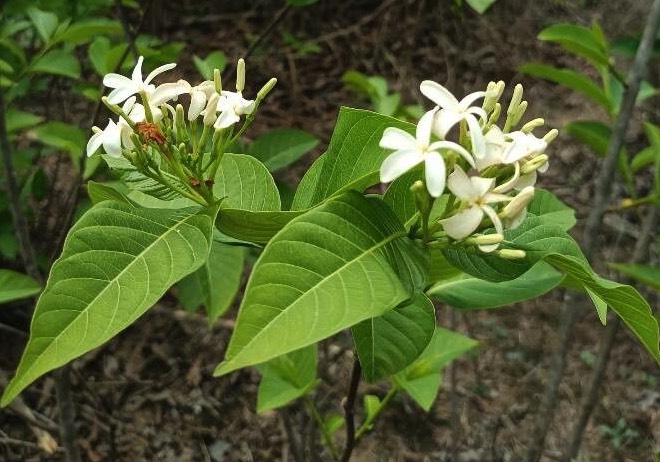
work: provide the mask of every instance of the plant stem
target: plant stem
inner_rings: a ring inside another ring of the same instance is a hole
[[[347,395],[343,405],[345,415],[346,435],[346,441],[343,453],[340,459],[340,462],[347,462],[350,460],[354,447],[356,439],[355,436],[355,406],[357,391],[361,377],[361,366],[357,355],[355,358]]]
[[[617,117],[604,161],[597,180],[593,207],[591,209],[583,236],[582,244],[585,257],[589,258],[595,249],[597,237],[601,235],[602,220],[611,191],[618,158],[624,140],[640,86],[643,74],[649,60],[660,22],[660,0],[655,0],[648,16],[641,41],[635,57],[632,69],[628,76],[620,111]],[[526,458],[526,462],[538,462],[541,456],[545,440],[558,399],[558,389],[565,369],[569,340],[580,311],[572,293],[565,292],[563,307],[560,317],[559,346],[554,355],[552,370],[540,406]]]
[[[381,412],[389,403],[399,390],[399,388],[396,384],[392,384],[392,387],[386,395],[381,402],[377,412],[367,418],[362,424],[357,431],[355,439],[357,440],[365,433],[370,430],[374,421],[378,417]]]
[[[332,440],[332,436],[328,432],[323,420],[314,403],[306,393],[303,397],[303,400],[310,413],[311,413],[322,433],[324,441],[326,445],[330,450],[334,459],[336,459],[339,457],[339,453],[337,449]]]
[[[617,333],[621,323],[619,317],[612,318],[607,327],[605,336],[602,341],[599,349],[596,362],[586,391],[581,402],[577,421],[573,428],[569,445],[560,462],[570,462],[578,456],[583,434],[592,413],[600,398],[600,389]],[[649,247],[656,230],[658,218],[658,208],[651,205],[644,223],[640,238],[637,242],[630,262],[634,264],[645,261],[649,251]],[[630,278],[622,278],[624,283],[631,283]]]

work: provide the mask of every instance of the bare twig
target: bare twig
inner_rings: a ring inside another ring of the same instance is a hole
[[[135,41],[135,35],[131,29],[126,11],[123,5],[122,0],[115,0],[115,5],[124,33],[128,48],[136,60],[139,58],[139,53],[136,46]]]
[[[610,196],[619,154],[624,141],[643,75],[649,59],[660,22],[660,0],[655,0],[647,20],[642,38],[627,80],[620,111],[617,116],[607,152],[597,180],[593,207],[590,211],[582,241],[582,245],[585,256],[589,258],[595,249],[602,226],[603,217]],[[576,298],[570,293],[566,291],[560,322],[560,344],[554,355],[551,376],[546,387],[535,424],[532,438],[526,460],[530,462],[538,462],[541,456],[544,443],[558,398],[558,388],[565,369],[569,339],[580,312]]]
[[[583,434],[592,413],[600,398],[600,389],[607,366],[616,335],[621,323],[620,318],[616,317],[610,321],[598,352],[597,360],[587,389],[581,403],[577,421],[574,426],[571,435],[571,440],[568,448],[560,461],[569,462],[578,456]],[[652,238],[655,234],[658,218],[658,207],[651,206],[645,219],[641,238],[637,242],[630,263],[640,263],[646,260]],[[623,278],[623,283],[631,283],[631,279]]]
[[[347,462],[350,460],[355,444],[355,404],[357,395],[357,391],[361,377],[361,367],[358,356],[355,357],[347,395],[344,401],[343,406],[345,416],[346,434],[346,440],[344,450],[340,459],[340,462]]]

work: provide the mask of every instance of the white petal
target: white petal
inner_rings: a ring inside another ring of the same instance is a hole
[[[144,85],[148,84],[158,75],[169,70],[173,69],[177,65],[174,63],[170,63],[168,64],[162,65],[158,67],[148,74],[147,78],[144,81]]]
[[[142,84],[142,73],[141,69],[143,61],[143,56],[140,56],[137,61],[135,66],[132,72],[132,76],[131,79],[133,83],[137,83]]]
[[[103,132],[99,132],[92,135],[88,141],[86,148],[86,152],[88,157],[95,153],[101,146],[103,141]]]
[[[189,92],[190,86],[186,81],[180,81],[178,82],[161,84],[152,92],[149,98],[150,105],[155,106],[159,106],[181,95]],[[185,82],[185,84],[180,83]]]
[[[398,150],[387,157],[380,166],[380,176],[381,182],[386,183],[390,182],[397,178],[424,160],[424,157],[416,150]]]
[[[191,99],[188,112],[188,120],[192,121],[198,117],[201,113],[204,108],[207,98],[206,94],[202,91],[196,90],[191,91]],[[217,99],[211,111],[215,112],[215,106],[217,106]]]
[[[481,128],[476,118],[471,115],[465,116],[469,128],[469,132],[472,145],[472,150],[474,154],[475,158],[483,158],[485,154],[486,150],[486,146],[484,136]]]
[[[430,152],[425,155],[425,175],[427,188],[431,197],[439,197],[443,192],[445,188],[446,178],[446,168],[444,160],[440,154],[436,152]]]
[[[482,91],[478,91],[467,95],[461,100],[459,104],[462,109],[466,110],[470,107],[472,103],[481,98],[485,97],[486,93],[486,92]]]
[[[481,208],[488,216],[493,224],[498,234],[503,234],[504,231],[502,223],[496,211],[491,207],[487,205],[482,205]]]
[[[240,117],[230,110],[226,110],[221,113],[214,124],[214,128],[219,129],[226,128],[240,121]]]
[[[452,93],[448,91],[445,87],[436,82],[428,80],[424,80],[420,85],[420,89],[421,93],[442,108],[447,108],[456,109],[459,107],[459,103]]]
[[[471,181],[464,171],[457,165],[449,176],[447,181],[447,185],[451,192],[459,199],[463,201],[472,201],[478,198],[478,194],[474,190]]]
[[[416,139],[417,143],[423,146],[428,146],[430,142],[433,123],[434,117],[438,110],[437,106],[436,108],[425,113],[419,121],[416,130]]]
[[[109,88],[119,88],[133,85],[133,81],[126,77],[115,73],[111,73],[104,76],[103,81],[103,85]]]
[[[485,178],[475,176],[469,177],[474,191],[479,197],[484,197],[487,192],[491,190],[495,183],[495,178]]]
[[[435,118],[433,129],[433,133],[437,136],[441,138],[445,138],[450,129],[455,125],[461,120],[463,119],[463,114],[457,112],[450,109],[442,109]]]
[[[118,104],[124,101],[131,96],[136,93],[137,89],[133,86],[123,87],[117,88],[110,92],[108,96],[108,102],[112,104]]]
[[[512,230],[517,228],[521,224],[522,224],[526,217],[527,211],[526,205],[518,214],[510,218],[505,218],[505,223],[507,228]]]
[[[521,175],[517,182],[513,188],[519,190],[529,186],[535,186],[537,179],[537,172],[532,172],[525,175]]]
[[[541,173],[545,173],[548,170],[549,166],[549,162],[546,162],[540,166],[537,170],[537,171]]]
[[[470,107],[465,111],[466,113],[479,116],[479,118],[485,121],[487,118],[486,112],[481,108],[479,107]]]
[[[398,150],[403,149],[416,149],[417,145],[415,137],[399,128],[387,127],[384,132],[379,143],[379,146],[386,149]]]
[[[507,192],[516,187],[520,177],[520,167],[519,162],[514,162],[514,173],[512,177],[504,183],[499,185],[495,189],[494,187],[494,192],[503,193]]]
[[[243,99],[235,105],[234,110],[238,115],[248,115],[252,113],[255,107],[255,101]]]
[[[429,147],[429,151],[434,151],[440,149],[449,149],[457,152],[466,159],[470,166],[475,167],[475,162],[472,156],[468,151],[458,144],[450,141],[438,141],[433,143]]]
[[[478,227],[483,217],[483,211],[477,206],[473,206],[458,213],[446,219],[439,221],[447,234],[454,239],[462,239],[472,234]]]

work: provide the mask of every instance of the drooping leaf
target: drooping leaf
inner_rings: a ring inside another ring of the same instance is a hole
[[[572,121],[565,124],[564,128],[568,134],[587,146],[595,153],[601,157],[605,156],[611,135],[611,128],[600,121],[593,121],[587,120],[585,121]]]
[[[227,311],[231,305],[239,289],[244,263],[244,251],[243,247],[226,245],[214,239],[212,243],[208,259],[201,267],[183,279],[177,284],[179,299],[185,308],[190,311],[197,309],[201,304],[205,307],[210,325]]]
[[[433,285],[426,293],[433,299],[444,302],[453,307],[460,309],[482,309],[506,306],[526,300],[538,297],[551,290],[562,281],[564,276],[547,263],[539,262],[526,272],[517,278],[509,281],[495,282],[486,281],[464,274],[458,276],[451,279],[442,280]]]
[[[48,43],[59,23],[57,16],[53,13],[41,10],[35,7],[29,7],[27,10],[27,14],[44,43]]]
[[[106,184],[93,181],[88,181],[86,184],[88,195],[94,205],[107,200],[121,202],[132,205],[128,198],[116,187],[113,185]]]
[[[76,57],[71,52],[60,49],[54,49],[47,52],[36,60],[37,61],[31,66],[31,71],[37,73],[42,73],[56,75],[77,79],[80,77],[80,64]]]
[[[213,190],[214,195],[219,198],[225,197],[222,207],[254,211],[280,210],[280,199],[274,180],[263,164],[250,155],[226,153],[222,159],[216,175]]]
[[[53,39],[52,44],[65,42],[77,45],[87,43],[100,36],[109,36],[107,35],[119,36],[123,31],[120,21],[101,18],[93,18],[95,19],[78,20],[67,28],[61,33],[57,34]]]
[[[158,300],[170,286],[202,265],[208,256],[213,226],[215,211],[195,209],[177,210],[140,209],[116,202],[105,201],[91,208],[71,229],[60,257],[53,266],[45,289],[39,299],[32,322],[30,338],[15,376],[4,391],[0,405],[5,406],[21,391],[40,376],[99,346],[130,325]]]
[[[565,231],[571,230],[576,223],[575,212],[572,208],[560,201],[555,195],[548,191],[543,189],[537,188],[534,193],[534,197],[527,209],[528,213],[539,217],[542,222],[558,227]]]
[[[311,207],[338,193],[351,189],[362,191],[378,182],[380,165],[392,151],[380,147],[379,142],[386,127],[396,127],[414,133],[414,126],[396,119],[369,111],[342,107],[327,151],[322,155],[323,161],[317,160],[319,171],[315,170],[316,164],[310,169],[301,183],[292,207],[303,209]],[[303,188],[303,182],[309,177]]]
[[[392,267],[408,255],[414,255],[417,251],[394,215],[379,198],[366,198],[356,192],[348,192],[292,220],[268,244],[254,267],[239,313],[236,326],[224,360],[215,371],[215,375],[222,375],[239,368],[264,362],[272,358],[314,343],[369,318],[378,316],[411,297],[412,288],[400,279],[401,269]],[[397,265],[410,265],[407,261]]]
[[[608,113],[612,111],[612,104],[601,88],[588,77],[578,72],[568,69],[561,69],[548,65],[533,63],[529,63],[518,67],[521,72],[543,78],[564,86],[582,94],[601,106],[605,109]]]
[[[436,326],[435,310],[432,302],[424,294],[418,294],[410,303],[396,308],[387,312],[380,316],[363,321],[352,328],[353,337],[363,373],[366,379],[371,382],[377,381],[400,371],[414,361],[426,347],[431,339]]]
[[[589,28],[569,23],[562,23],[549,26],[539,33],[538,38],[540,40],[556,42],[570,52],[586,59],[593,65],[597,67],[609,65],[609,59],[607,46],[602,36],[597,30],[593,30]]]
[[[470,338],[443,328],[437,327],[430,342],[420,357],[404,370],[400,372],[393,377],[394,382],[411,396],[425,411],[429,411],[436,397],[442,381],[442,370],[452,361],[477,346],[477,342]]]
[[[87,139],[85,133],[78,127],[68,124],[60,122],[47,122],[33,129],[32,134],[38,141],[48,146],[67,152],[75,165],[83,152]]]
[[[640,264],[629,264],[608,262],[608,266],[612,267],[621,273],[633,279],[656,289],[660,291],[660,268],[656,266]]]
[[[0,303],[4,303],[34,296],[41,291],[41,287],[39,283],[27,275],[14,271],[6,269],[0,269]]]
[[[259,136],[249,147],[248,153],[261,161],[269,171],[273,172],[291,164],[316,147],[319,143],[318,138],[300,129],[285,128],[271,131]]]
[[[6,126],[8,134],[13,134],[16,132],[31,128],[37,125],[43,121],[44,117],[33,114],[25,111],[19,110],[13,107],[8,107],[6,110]]]
[[[262,376],[258,389],[257,404],[257,412],[261,413],[267,410],[275,409],[286,405],[310,391],[316,385],[317,353],[317,345],[311,345],[278,357],[258,366],[258,369]]]

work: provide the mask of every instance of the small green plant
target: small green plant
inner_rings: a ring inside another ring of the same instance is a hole
[[[599,425],[598,429],[602,434],[608,438],[615,449],[619,449],[625,445],[632,442],[639,437],[639,432],[630,426],[628,422],[623,418],[619,418],[614,426],[609,426],[605,424]]]

